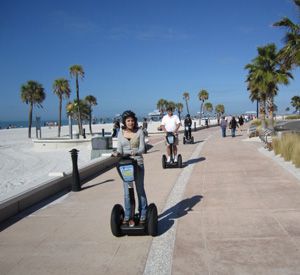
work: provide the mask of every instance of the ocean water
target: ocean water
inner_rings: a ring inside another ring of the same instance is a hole
[[[27,128],[29,124],[28,121],[0,121],[0,129],[17,128]],[[113,122],[113,118],[108,117],[104,117],[106,118],[94,119],[94,123],[111,123]],[[41,126],[45,126],[47,122],[53,122],[57,120],[41,120],[40,124]],[[67,125],[69,124],[68,120],[62,120],[62,126]],[[32,122],[32,127],[34,127],[36,126],[36,122],[34,119]],[[77,121],[74,121],[73,119],[73,125],[77,125]],[[88,121],[84,121],[83,123],[88,125]]]
[[[28,121],[0,121],[0,125],[1,129],[16,128],[27,128],[29,124]],[[66,120],[62,120],[62,125],[68,125],[68,121]],[[44,124],[51,121],[51,120],[47,121],[41,121],[41,126],[44,126]],[[36,126],[36,122],[34,119],[32,122],[32,127],[34,127]]]

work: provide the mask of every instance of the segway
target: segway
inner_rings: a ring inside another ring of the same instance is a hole
[[[188,126],[185,126],[183,141],[183,144],[189,143],[192,144],[194,143],[194,138],[190,133],[190,129],[192,129]]]
[[[146,219],[145,223],[140,223],[140,213],[135,213],[135,197],[134,192],[133,181],[135,181],[137,168],[137,161],[129,157],[122,157],[117,166],[118,172],[123,181],[127,183],[129,190],[131,209],[130,220],[134,220],[134,226],[130,227],[127,223],[123,224],[124,216],[124,210],[123,206],[119,204],[115,204],[112,210],[111,215],[111,220],[110,222],[112,234],[117,237],[128,235],[147,235],[156,236],[158,231],[158,221],[157,208],[155,204],[153,203],[150,204],[147,209]]]
[[[175,167],[182,168],[182,156],[179,154],[177,158],[177,162],[175,162],[174,155],[174,151],[175,135],[171,132],[167,132],[167,134],[166,138],[167,142],[170,146],[170,162],[167,162],[167,159],[166,155],[163,155],[162,158],[162,165],[163,169],[168,168]]]

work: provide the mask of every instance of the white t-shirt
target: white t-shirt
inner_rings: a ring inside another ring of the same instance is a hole
[[[161,124],[165,126],[167,132],[173,132],[175,131],[178,124],[180,124],[180,121],[177,115],[172,115],[171,118],[168,114],[163,117],[162,122]]]

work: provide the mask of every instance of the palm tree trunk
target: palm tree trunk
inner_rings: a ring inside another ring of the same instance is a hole
[[[28,138],[31,138],[31,134],[32,120],[32,116],[33,104],[34,103],[30,102],[29,115],[29,119],[28,134]]]
[[[89,117],[89,128],[91,136],[92,136],[92,113],[90,110]]]
[[[260,118],[262,122],[262,127],[263,129],[266,128],[265,115],[266,111],[265,113],[265,100],[260,100]]]
[[[81,115],[79,103],[79,88],[78,75],[76,75],[76,95],[78,103],[78,121],[79,135],[82,135],[82,126]]]
[[[60,95],[59,100],[59,114],[58,129],[58,137],[60,137],[61,131],[61,120],[62,106],[62,98]]]
[[[202,99],[201,104],[200,111],[199,122],[199,126],[201,126],[201,121],[202,117],[203,107],[204,102]]]
[[[274,97],[271,95],[269,95],[267,103],[269,115],[269,124],[270,128],[273,128],[273,119],[274,103]]]
[[[185,100],[186,102],[186,106],[188,115],[190,112],[189,111],[187,99]]]

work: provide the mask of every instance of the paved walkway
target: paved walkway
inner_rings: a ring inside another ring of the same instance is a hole
[[[300,274],[300,183],[296,178],[257,150],[262,144],[251,142],[245,142],[246,134],[242,136],[222,138],[219,128],[211,128],[194,133],[196,145],[180,145],[180,151],[186,164],[183,169],[161,169],[161,156],[164,149],[163,140],[155,140],[155,146],[145,155],[146,177],[146,189],[149,202],[155,202],[158,207],[160,215],[159,229],[160,235],[154,238],[147,236],[115,238],[110,231],[110,213],[114,203],[122,203],[123,192],[121,182],[114,168],[86,184],[81,192],[67,194],[43,208],[29,212],[0,233],[0,274],[129,274],[296,274]]]

